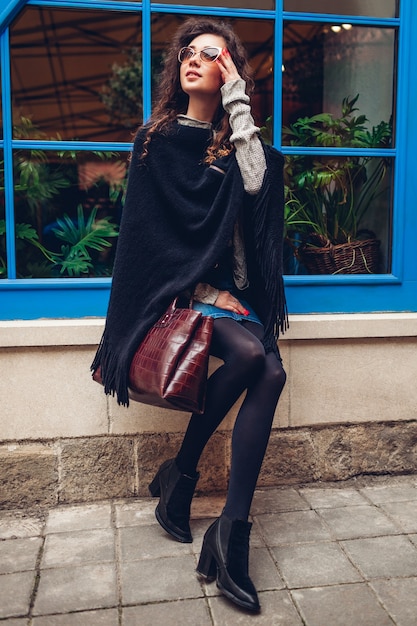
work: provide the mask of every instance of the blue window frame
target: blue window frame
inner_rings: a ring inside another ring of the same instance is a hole
[[[89,9],[141,14],[143,74],[143,113],[145,120],[151,112],[151,16],[156,13],[209,15],[268,20],[274,24],[274,144],[287,155],[301,150],[281,145],[281,104],[282,74],[283,25],[288,22],[297,22],[342,24],[348,22],[357,26],[371,26],[396,29],[398,34],[397,69],[395,95],[395,146],[384,151],[394,162],[392,241],[392,259],[389,273],[362,275],[293,275],[285,278],[290,313],[344,313],[386,311],[417,311],[417,264],[416,260],[417,216],[417,195],[415,181],[417,159],[412,145],[417,139],[417,66],[412,63],[413,45],[411,34],[417,27],[417,4],[412,0],[401,0],[398,17],[387,18],[283,11],[283,0],[276,0],[274,10],[232,9],[158,3],[97,0],[6,0],[0,12],[0,41],[3,133],[0,138],[0,150],[4,159],[5,202],[8,278],[0,281],[0,319],[35,319],[40,317],[65,318],[105,315],[110,289],[111,278],[19,279],[14,271],[16,254],[13,197],[13,150],[17,148],[51,151],[66,150],[91,151],[96,150],[126,152],[130,150],[130,143],[113,142],[17,140],[12,137],[10,54],[10,23],[26,5],[57,8]],[[348,148],[303,148],[302,151],[325,155],[348,156],[354,152]],[[381,153],[374,150],[370,155],[377,156]]]

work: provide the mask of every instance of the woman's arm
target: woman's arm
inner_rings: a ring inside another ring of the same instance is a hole
[[[214,305],[219,295],[219,290],[212,286],[207,283],[198,283],[195,288],[193,296],[194,300],[201,303]]]
[[[225,309],[239,314],[246,315],[249,313],[241,304],[238,299],[233,296],[229,291],[221,291],[206,283],[198,283],[194,291],[193,298],[195,301],[206,304],[211,304],[223,309]]]
[[[257,194],[261,188],[266,168],[265,154],[259,136],[259,129],[254,123],[251,113],[249,96],[245,92],[245,81],[240,78],[225,82],[221,89],[223,106],[230,116],[230,123],[232,130],[231,141],[236,147],[236,158],[242,175],[245,191],[252,195]]]

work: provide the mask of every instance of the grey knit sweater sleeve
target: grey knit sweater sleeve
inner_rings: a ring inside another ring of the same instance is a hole
[[[251,113],[249,96],[245,92],[245,82],[242,78],[224,83],[221,89],[223,107],[229,114],[229,120],[232,131],[230,139],[236,149],[236,157],[243,180],[245,191],[252,195],[257,194],[261,188],[266,168],[266,163],[263,148],[259,138],[259,129],[254,123]]]

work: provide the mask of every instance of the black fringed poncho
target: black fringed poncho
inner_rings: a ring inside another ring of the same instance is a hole
[[[94,372],[100,365],[105,392],[115,394],[120,404],[128,405],[128,377],[131,360],[138,346],[149,329],[159,318],[176,295],[193,288],[221,257],[232,237],[234,225],[239,214],[243,222],[250,287],[244,293],[265,326],[264,346],[267,352],[275,350],[279,332],[286,327],[286,309],[282,275],[283,202],[283,156],[273,148],[265,146],[267,169],[261,191],[255,196],[250,196],[244,191],[243,182],[234,152],[212,164],[225,173],[204,163],[205,154],[212,137],[210,130],[174,123],[169,133],[153,136],[146,159],[140,160],[146,130],[142,129],[136,137],[129,172],[126,200],[123,211],[117,247],[110,298],[104,333],[91,368]]]

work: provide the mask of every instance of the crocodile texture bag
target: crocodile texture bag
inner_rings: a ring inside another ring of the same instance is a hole
[[[177,308],[177,297],[170,305],[165,313],[151,328],[138,348],[132,360],[129,375],[129,396],[132,400],[161,407],[203,414],[204,409],[210,345],[213,328],[213,318],[205,316],[191,308]],[[101,382],[99,369],[93,376],[97,382]]]

